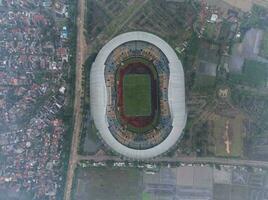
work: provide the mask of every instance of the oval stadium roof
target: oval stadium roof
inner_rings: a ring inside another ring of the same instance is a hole
[[[101,137],[108,146],[116,152],[128,158],[139,160],[149,159],[155,157],[164,153],[177,143],[182,133],[186,123],[186,117],[187,119],[185,104],[185,97],[184,74],[183,68],[181,63],[173,49],[162,39],[150,33],[142,32],[136,31],[138,32],[130,32],[122,34],[114,38],[105,45],[99,52],[94,63],[92,65],[90,76],[90,91],[91,113],[96,127]],[[110,132],[108,127],[109,127],[106,115],[106,109],[108,94],[106,87],[104,73],[106,59],[115,48],[129,41],[144,41],[152,44],[161,49],[169,61],[169,65],[170,73],[168,91],[168,99],[172,120],[172,130],[166,139],[159,144],[151,148],[143,150],[132,149],[125,146],[116,140]]]

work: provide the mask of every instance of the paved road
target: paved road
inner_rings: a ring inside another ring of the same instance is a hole
[[[77,20],[77,30],[76,63],[76,77],[75,90],[74,113],[74,128],[73,132],[72,143],[70,153],[69,163],[66,182],[65,188],[64,199],[67,200],[71,200],[71,193],[74,175],[75,170],[77,162],[77,151],[79,143],[79,139],[81,123],[82,119],[81,110],[81,102],[82,90],[81,85],[82,69],[82,65],[83,65],[85,60],[86,44],[84,36],[84,22],[85,4],[85,0],[78,0],[78,4],[77,9],[78,9]]]
[[[157,158],[150,161],[154,163],[167,162],[171,163],[180,162],[190,164],[200,164],[209,163],[213,164],[232,165],[240,166],[259,167],[268,168],[268,162],[264,161],[243,160],[239,159],[216,158],[212,157],[180,157],[176,158],[164,157],[160,157],[162,158]],[[117,161],[124,161],[118,157],[114,156],[83,156],[79,155],[78,157],[78,161],[89,160],[98,162],[110,160]]]

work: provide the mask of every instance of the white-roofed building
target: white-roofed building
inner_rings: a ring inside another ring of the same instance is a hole
[[[187,117],[185,103],[184,71],[181,63],[173,49],[162,39],[152,34],[144,32],[130,32],[119,35],[110,41],[101,49],[94,62],[91,69],[90,80],[90,92],[91,112],[95,125],[98,130],[100,136],[106,145],[119,154],[131,159],[140,160],[149,159],[160,155],[166,152],[177,143],[183,132],[186,122]],[[110,100],[111,92],[107,88],[105,80],[105,63],[110,54],[119,46],[130,41],[143,41],[152,44],[162,51],[168,61],[169,74],[168,91],[168,102],[170,111],[170,115],[172,119],[172,128],[167,137],[157,145],[147,149],[136,149],[128,147],[117,140],[110,131],[109,126],[110,126],[107,117],[107,107]]]

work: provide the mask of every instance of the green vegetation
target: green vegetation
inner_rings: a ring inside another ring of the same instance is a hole
[[[244,17],[241,23],[241,30],[243,35],[248,29],[253,28],[262,28],[267,26],[267,23],[265,19],[265,14],[266,16],[267,12],[266,8],[259,5],[254,4],[251,10],[251,14],[247,16]]]
[[[138,187],[142,180],[141,174],[139,170],[132,168],[123,168],[119,169],[108,167],[99,167],[97,168],[78,168],[76,174],[75,182],[75,187],[73,191],[73,199],[89,199],[104,200],[133,200],[140,199],[142,187]]]
[[[154,118],[151,124],[145,127],[139,128],[135,127],[130,124],[127,124],[127,129],[133,132],[138,133],[144,133],[148,131],[153,129],[155,127],[159,120],[159,110],[157,110],[155,114]],[[143,58],[139,57],[140,58],[131,58],[124,61],[124,66],[121,67],[125,67],[129,65],[127,64],[133,63],[140,62],[146,65],[151,70],[153,77],[153,79],[158,81],[158,76],[156,71],[155,68],[152,63]],[[116,81],[119,81],[120,75],[119,77],[119,73],[116,73]],[[118,116],[119,121],[120,119],[120,117]],[[121,114],[117,113],[117,115],[119,115]],[[158,84],[157,82],[157,86],[158,88]],[[158,98],[157,96],[156,98]],[[122,121],[121,123],[123,123]]]
[[[85,35],[87,39],[97,36],[107,25],[110,22],[111,18],[106,12],[102,5],[97,4],[100,2],[93,0],[87,0],[86,3],[86,7],[85,24],[84,24],[86,31],[85,30]]]
[[[213,133],[215,137],[216,141],[215,146],[215,155],[218,156],[225,156],[238,157],[242,156],[243,142],[243,137],[242,139],[243,131],[242,125],[243,121],[243,116],[238,116],[231,121],[228,122],[230,122],[229,129],[229,135],[231,144],[230,147],[231,152],[229,155],[226,151],[226,145],[223,136],[226,130],[226,122],[230,119],[217,116],[216,115],[214,122],[214,128]]]
[[[35,72],[35,76],[34,80],[38,85],[39,83],[39,85],[44,83],[48,81],[49,80],[51,80],[51,77],[50,79],[51,74],[46,70],[44,69],[40,69],[42,70],[39,70]]]
[[[72,136],[74,123],[73,118],[75,90],[75,71],[76,46],[77,32],[76,17],[77,5],[76,1],[72,0],[69,0],[69,15],[72,17],[68,19],[68,23],[67,26],[70,34],[69,45],[70,51],[69,68],[63,76],[66,82],[67,88],[67,103],[64,107],[64,109],[62,112],[58,113],[58,117],[63,119],[66,131],[63,140],[64,140],[63,147],[63,151],[64,153],[62,157],[62,161],[63,175],[62,173],[63,178],[62,182],[65,183],[66,179],[69,158],[70,152],[70,148],[72,140]],[[58,190],[57,195],[57,199],[58,199],[62,198],[64,191],[65,187],[62,187]]]
[[[268,58],[268,31],[265,31],[264,33],[262,42],[261,47],[261,53],[260,51],[261,55],[262,56]]]
[[[215,39],[215,34],[217,29],[216,24],[212,23],[207,23],[206,28],[205,26],[204,36],[208,39]]]
[[[191,55],[194,59],[197,56],[200,49],[201,44],[200,41],[199,37],[198,36],[195,32],[193,32],[190,39],[189,43],[189,47],[187,48],[186,53],[191,59]],[[187,62],[188,60],[188,59],[191,60],[188,57]],[[191,64],[190,66],[192,66]]]
[[[82,130],[80,134],[80,144],[82,145],[79,145],[78,152],[81,154],[85,154],[84,147],[83,143],[84,144],[86,136],[88,135],[96,144],[99,139],[97,135],[98,131],[95,126],[93,119],[92,121],[91,119],[89,123],[90,113],[90,72],[92,64],[94,61],[97,55],[97,53],[92,53],[87,59],[84,64],[82,70],[82,85],[84,93],[84,95],[81,100],[82,112],[83,119],[82,122]]]
[[[216,78],[212,76],[204,75],[197,75],[194,83],[194,87],[193,88],[195,92],[198,92],[202,94],[212,94],[214,92],[215,86],[215,82]]]
[[[142,195],[142,200],[151,200],[150,195],[149,193],[145,192],[143,192]]]
[[[243,72],[244,76],[244,81],[248,83],[249,85],[258,87],[259,86],[264,86],[266,85],[267,73],[267,64],[262,63],[260,62],[248,60],[249,61],[246,61]]]
[[[238,84],[242,84],[247,85],[253,87],[263,87],[266,85],[268,72],[267,69],[267,64],[260,62],[252,60],[246,60],[245,64],[244,65],[242,74],[231,74],[230,77],[232,83]]]
[[[150,77],[149,75],[139,74],[131,74],[129,75],[125,75],[123,82],[123,91],[124,107],[124,111],[127,116],[149,116],[151,113],[151,82]]]

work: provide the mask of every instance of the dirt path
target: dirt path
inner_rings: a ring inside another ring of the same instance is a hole
[[[82,90],[81,85],[82,69],[82,65],[84,64],[86,52],[86,44],[84,36],[84,26],[85,4],[85,0],[78,0],[78,5],[77,10],[78,8],[77,21],[77,34],[76,67],[76,77],[75,90],[74,113],[74,127],[70,154],[69,163],[66,182],[64,195],[64,199],[67,200],[71,200],[71,194],[75,169],[78,160],[77,157],[77,151],[79,143],[80,128],[81,126],[82,119],[81,102]]]

